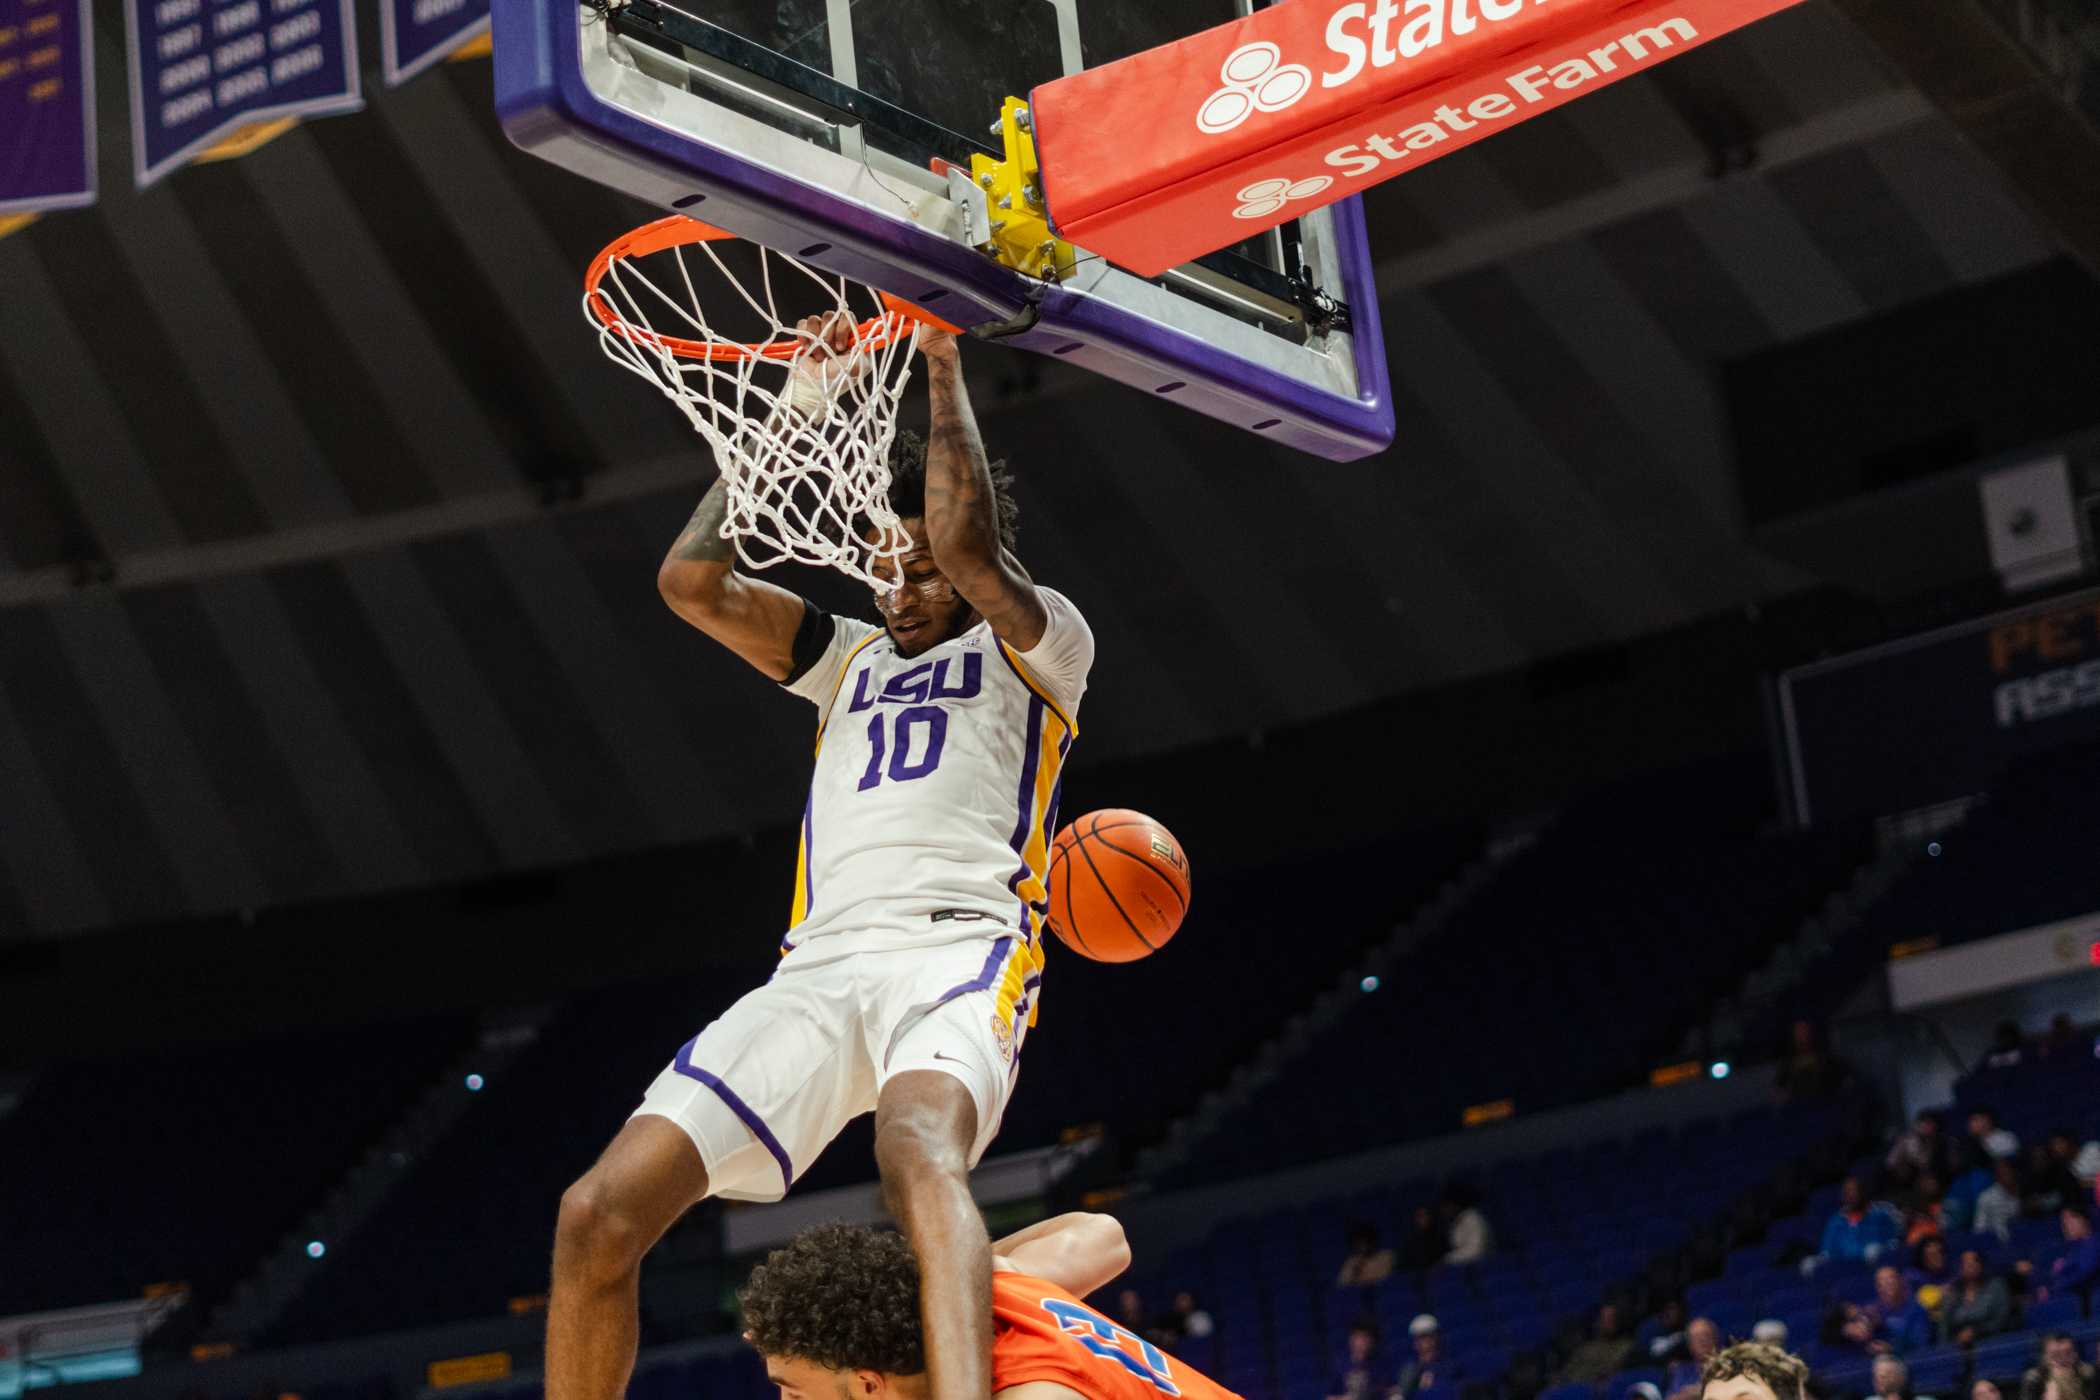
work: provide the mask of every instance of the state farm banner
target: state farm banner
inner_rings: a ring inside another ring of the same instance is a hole
[[[241,127],[278,118],[356,110],[361,104],[352,0],[126,0],[135,177],[140,188],[151,184]]]
[[[1797,817],[1802,821],[1852,818],[1910,810],[1980,791],[2016,757],[2100,738],[2100,592],[2065,597],[1786,672],[1779,680],[1780,713]]]
[[[0,215],[24,214],[93,203],[96,191],[96,157],[92,71],[92,17],[87,0],[0,0]]]
[[[490,0],[380,0],[384,77],[388,86],[400,85],[450,54],[464,43],[489,29]]]
[[[1797,0],[1313,0],[1286,0],[1210,31],[1037,87],[1030,96],[1047,206],[1062,238],[1144,275],[1152,275],[1354,194],[1793,5]]]

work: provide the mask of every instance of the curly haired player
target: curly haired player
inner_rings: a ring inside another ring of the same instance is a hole
[[[919,1269],[908,1245],[894,1234],[865,1227],[829,1223],[804,1231],[756,1268],[741,1295],[748,1341],[760,1352],[784,1400],[923,1400],[931,1393],[919,1320]],[[1003,1400],[1238,1400],[1232,1393],[1086,1306],[1080,1299],[1126,1269],[1131,1256],[1121,1226],[1109,1216],[1068,1213],[995,1243],[991,1393]]]
[[[1701,1400],[1806,1400],[1809,1369],[1801,1359],[1777,1346],[1758,1342],[1738,1342],[1716,1353],[1707,1363],[1701,1377]]]
[[[681,1214],[702,1197],[778,1200],[850,1119],[873,1110],[883,1193],[924,1266],[923,1327],[936,1400],[983,1400],[989,1390],[991,1245],[966,1179],[1000,1127],[1039,992],[1049,839],[1094,646],[1088,626],[1069,600],[1036,584],[1012,553],[1014,510],[1004,473],[988,462],[966,394],[953,336],[921,334],[932,408],[928,439],[901,439],[893,452],[891,502],[914,546],[874,564],[879,625],[826,613],[792,592],[736,571],[722,483],[709,490],[658,571],[661,596],[682,619],[817,709],[817,754],[802,823],[791,920],[778,971],[679,1049],[596,1165],[564,1194],[557,1224],[548,1319],[548,1400],[619,1400],[632,1369],[638,1334],[638,1281],[641,1258]],[[814,352],[851,343],[852,323],[814,319],[803,326]]]

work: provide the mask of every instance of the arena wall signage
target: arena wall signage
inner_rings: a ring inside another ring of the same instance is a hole
[[[1035,88],[1031,98],[1048,206],[1061,237],[1143,275],[1154,275],[1426,163],[1793,5],[1795,0],[1286,0],[1236,22]]]
[[[488,30],[490,22],[490,0],[381,0],[382,58],[386,85],[395,86],[407,81]]]
[[[1778,680],[1780,719],[1795,812],[1801,822],[1902,812],[1979,791],[2014,758],[2100,737],[2100,591],[2059,598],[1790,671]]]
[[[92,69],[92,18],[88,0],[0,0],[0,218],[91,204],[96,196],[96,155]]]
[[[354,110],[361,106],[352,0],[126,0],[135,177],[142,188],[210,149],[236,130],[286,118]]]

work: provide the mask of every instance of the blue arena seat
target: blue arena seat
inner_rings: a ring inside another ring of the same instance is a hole
[[[2059,1327],[2082,1321],[2086,1317],[2082,1301],[2076,1296],[2058,1296],[2030,1304],[2026,1308],[2023,1321],[2028,1328],[2038,1330]]]
[[[1749,1306],[1752,1296],[1747,1283],[1740,1279],[1724,1278],[1691,1285],[1685,1292],[1685,1306],[1691,1315],[1707,1314],[1718,1308]]]
[[[1913,1393],[1943,1395],[1952,1390],[1967,1371],[1969,1359],[1965,1352],[1956,1347],[1942,1347],[1916,1353],[1906,1358]]]
[[[1975,1375],[1982,1378],[2017,1379],[2039,1356],[2039,1335],[2030,1331],[1983,1340],[1977,1345],[1971,1355]]]
[[[1827,1392],[1833,1395],[1860,1395],[1871,1387],[1872,1360],[1854,1349],[1840,1359],[1815,1366],[1815,1376]]]

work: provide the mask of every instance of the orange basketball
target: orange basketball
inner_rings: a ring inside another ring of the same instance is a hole
[[[1070,949],[1099,962],[1129,962],[1156,952],[1175,934],[1189,905],[1190,879],[1187,859],[1173,835],[1151,818],[1130,810],[1108,809],[1083,815],[1058,833],[1053,845],[1048,874],[1050,928]]]

